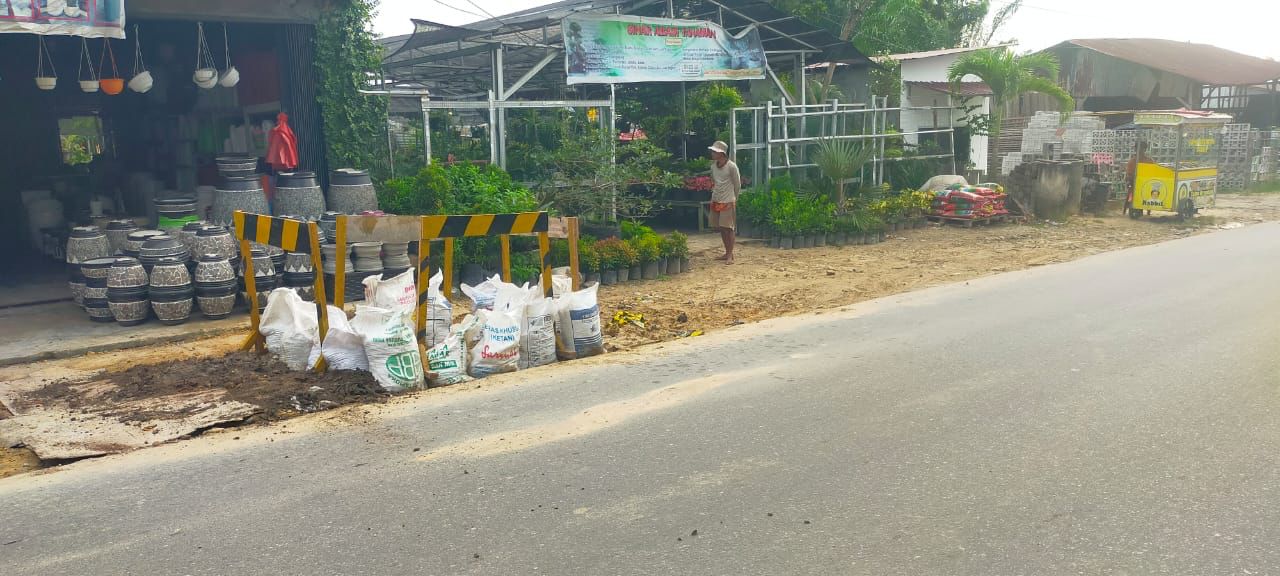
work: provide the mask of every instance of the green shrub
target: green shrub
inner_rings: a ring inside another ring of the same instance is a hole
[[[597,242],[595,248],[599,257],[601,270],[612,270],[631,267],[639,262],[638,255],[632,246],[619,238],[611,237]]]
[[[661,257],[662,247],[662,238],[653,233],[648,235],[639,236],[628,241],[634,248],[640,262],[647,263],[656,261]]]
[[[687,242],[688,237],[683,233],[678,231],[674,231],[663,240],[666,247],[665,251],[668,257],[687,258],[689,255],[689,250]]]
[[[631,240],[639,237],[656,235],[652,228],[633,221],[622,221],[621,226],[622,240]]]

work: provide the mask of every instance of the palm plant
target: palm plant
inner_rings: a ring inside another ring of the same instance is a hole
[[[859,172],[864,164],[871,159],[873,152],[871,148],[854,142],[850,140],[841,140],[833,138],[825,138],[817,141],[817,150],[813,160],[824,176],[833,182],[836,193],[834,198],[837,208],[843,209],[846,202],[845,185],[847,181]]]
[[[1059,61],[1053,54],[1044,52],[1022,55],[1017,55],[1003,48],[994,48],[967,53],[956,60],[948,70],[948,80],[956,86],[968,75],[978,76],[991,89],[992,95],[991,111],[987,132],[993,142],[998,141],[1005,107],[1022,94],[1030,92],[1042,93],[1056,100],[1065,114],[1069,114],[1075,107],[1074,98],[1056,83],[1059,73]]]

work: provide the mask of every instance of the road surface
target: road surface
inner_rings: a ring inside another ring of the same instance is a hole
[[[54,473],[0,480],[0,562],[4,574],[306,574],[811,574],[1008,575],[1031,574],[1275,574],[1280,568],[1280,224],[1263,224],[905,295],[837,311],[750,325],[657,348],[521,374],[469,388],[433,392],[378,407],[217,434],[120,457],[81,462]]]

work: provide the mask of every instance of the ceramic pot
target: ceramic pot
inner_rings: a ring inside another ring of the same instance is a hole
[[[111,220],[107,225],[105,231],[109,245],[113,254],[122,254],[127,245],[128,235],[139,230],[133,220],[121,219],[119,220]]]
[[[168,325],[175,325],[184,323],[189,319],[193,304],[193,297],[189,296],[167,301],[158,301],[153,297],[151,303],[152,309],[161,323]]]
[[[176,232],[178,238],[181,243],[186,246],[191,256],[192,260],[197,260],[196,255],[198,254],[196,238],[200,229],[208,225],[205,221],[193,221],[185,224],[181,229]]]
[[[211,254],[227,260],[232,260],[238,258],[238,244],[227,228],[215,225],[200,228],[196,233],[195,246],[195,253],[206,255]]]
[[[321,246],[323,265],[323,271],[327,274],[336,274],[337,245],[333,244],[326,244]],[[349,274],[355,272],[353,259],[348,253],[344,259],[344,271]]]
[[[105,323],[114,321],[106,294],[106,287],[102,288],[87,288],[85,294],[85,310],[89,317],[92,321]]]
[[[384,242],[382,248],[382,262],[384,268],[397,269],[408,268],[414,266],[408,255],[408,242]]]
[[[190,260],[190,253],[187,247],[175,237],[166,234],[157,236],[153,236],[143,243],[138,258],[142,265],[150,273],[156,264],[165,259],[173,259],[184,266]]]
[[[233,215],[236,210],[257,214],[271,214],[269,205],[259,177],[253,174],[252,176],[236,176],[224,177],[215,192],[215,197],[213,205],[210,210],[210,220],[215,224],[228,227],[233,226]]]
[[[57,77],[36,77],[35,82],[38,88],[45,91],[52,90],[56,87],[57,81]]]
[[[149,284],[149,276],[140,262],[136,259],[128,257],[120,257],[114,259],[107,276],[107,285],[108,289],[131,290],[145,290]]]
[[[140,230],[131,233],[126,236],[125,244],[122,250],[122,254],[129,257],[140,258],[141,249],[142,245],[149,239],[159,236],[166,236],[164,232],[156,230]]]
[[[287,253],[283,270],[285,274],[298,273],[310,275],[314,272],[310,254],[304,253]]]
[[[74,264],[90,260],[112,256],[114,252],[111,248],[110,243],[105,233],[95,226],[74,227],[70,233],[65,252],[65,259],[67,263]]]
[[[236,274],[228,259],[217,254],[206,254],[201,256],[195,272],[193,280],[197,287],[220,285],[230,282],[234,283]]]
[[[104,258],[97,258],[84,262],[79,265],[79,272],[88,285],[90,280],[101,280],[101,286],[105,287],[111,268],[118,258],[114,257],[106,257]]]
[[[381,272],[384,267],[381,256],[382,246],[382,242],[360,242],[352,245],[355,255],[355,260],[354,264],[356,272]]]
[[[377,210],[378,206],[376,193],[369,175],[366,171],[350,169],[339,169],[331,173],[328,194],[328,205],[332,211],[344,214],[358,214],[364,211]]]
[[[208,319],[219,319],[228,317],[233,311],[237,297],[233,289],[231,294],[219,296],[201,296],[197,295],[196,300],[200,311],[203,316]]]
[[[82,91],[86,93],[95,93],[99,91],[100,83],[98,80],[80,80],[79,85]]]
[[[192,287],[192,280],[184,261],[176,258],[162,258],[151,269],[149,275],[149,285],[152,290],[159,288],[175,288]]]
[[[150,311],[149,301],[147,297],[147,287],[144,285],[132,288],[108,288],[107,300],[109,308],[115,321],[122,326],[133,326],[145,322]],[[141,266],[135,263],[134,266],[141,272]]]
[[[336,241],[336,228],[337,224],[336,219],[339,214],[338,212],[326,211],[321,216],[318,221],[318,226],[323,233],[325,238]]]
[[[149,71],[144,70],[131,78],[128,83],[128,87],[133,91],[139,93],[146,93],[153,87],[154,79]]]
[[[164,231],[170,231],[183,228],[188,223],[196,222],[199,218],[196,214],[197,204],[195,197],[176,197],[172,198],[157,198],[153,202],[157,216],[157,229]]]
[[[276,188],[273,193],[272,203],[276,214],[291,214],[300,216],[304,220],[310,221],[319,219],[325,214],[325,199],[323,191],[320,187],[316,175],[312,172],[287,172],[277,174]]]

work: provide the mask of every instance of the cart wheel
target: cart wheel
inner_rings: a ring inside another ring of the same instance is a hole
[[[1179,221],[1186,221],[1193,218],[1196,210],[1193,200],[1190,198],[1183,198],[1180,202],[1178,208],[1178,217]]]

